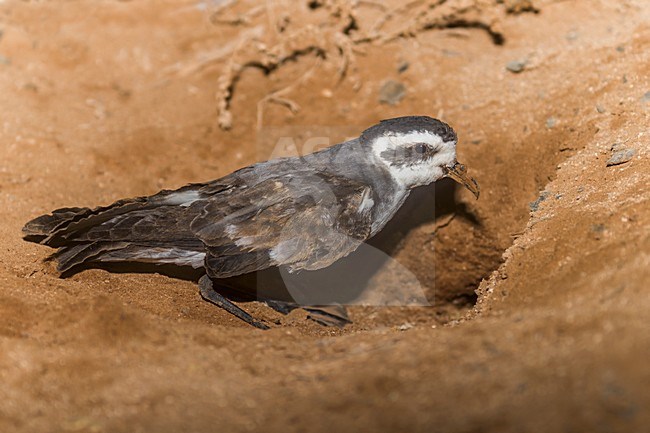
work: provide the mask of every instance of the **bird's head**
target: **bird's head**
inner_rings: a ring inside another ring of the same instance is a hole
[[[373,155],[380,163],[385,165],[397,183],[408,189],[429,184],[443,177],[450,177],[465,186],[478,198],[479,194],[479,189],[475,180],[467,175],[464,166],[457,161],[456,156],[457,135],[451,127],[442,121],[426,116],[409,116],[384,120],[362,132],[360,139],[363,144],[369,146]]]

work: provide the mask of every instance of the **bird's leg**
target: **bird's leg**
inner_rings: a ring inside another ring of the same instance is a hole
[[[255,320],[252,316],[220,294],[214,289],[212,281],[208,275],[204,275],[199,280],[200,295],[206,300],[220,307],[249,324],[257,328],[267,330],[265,329],[271,329],[265,324]]]

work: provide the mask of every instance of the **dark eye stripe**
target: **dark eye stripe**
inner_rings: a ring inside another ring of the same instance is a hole
[[[413,147],[416,154],[421,155],[423,155],[427,153],[430,149],[430,147],[425,143],[416,143]]]
[[[390,149],[382,152],[381,157],[389,162],[391,166],[409,166],[417,164],[426,159],[432,158],[437,152],[439,150],[425,143],[415,143],[411,145],[394,149]]]

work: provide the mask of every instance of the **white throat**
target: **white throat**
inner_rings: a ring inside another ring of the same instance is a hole
[[[416,131],[403,135],[385,135],[376,138],[373,143],[373,153],[377,160],[386,166],[394,179],[402,188],[406,189],[429,184],[444,176],[443,167],[453,164],[456,158],[456,143],[452,141],[444,142],[440,136],[427,132]],[[390,152],[398,153],[405,146],[417,143],[425,143],[437,149],[437,153],[429,159],[419,163],[399,165],[394,165],[383,157],[381,153]]]

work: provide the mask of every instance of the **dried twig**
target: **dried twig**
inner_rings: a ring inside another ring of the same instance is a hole
[[[290,85],[284,88],[269,94],[257,103],[257,131],[260,132],[263,126],[263,114],[266,103],[274,103],[285,106],[294,114],[298,112],[301,107],[294,101],[285,97],[284,96],[309,80],[313,74],[322,64],[322,58],[317,58],[313,66],[308,70],[297,80]]]
[[[427,30],[459,27],[482,29],[489,33],[495,43],[503,43],[503,36],[499,28],[499,19],[493,6],[500,4],[501,14],[535,10],[531,0],[413,0],[389,10],[383,5],[372,0],[311,0],[310,9],[324,8],[330,17],[326,22],[317,24],[309,23],[292,30],[290,26],[300,22],[300,18],[284,14],[279,22],[272,0],[267,0],[264,5],[254,7],[245,13],[230,18],[221,12],[237,3],[231,0],[219,6],[218,10],[211,15],[211,21],[216,24],[251,26],[237,43],[208,54],[190,66],[178,66],[172,71],[182,76],[204,70],[226,59],[226,64],[218,80],[218,89],[216,94],[219,126],[227,130],[233,125],[230,104],[236,83],[247,68],[260,68],[268,75],[289,61],[308,55],[315,55],[320,61],[332,59],[339,62],[337,76],[339,82],[345,79],[352,81],[354,89],[359,89],[361,85],[355,54],[363,53],[361,47],[365,44],[376,42],[383,44],[401,38],[413,37]],[[278,103],[294,111],[298,110],[298,104],[282,96],[305,80],[301,79],[282,90],[270,93],[258,105],[258,126],[261,122],[263,108],[266,103]],[[358,8],[362,5],[379,8],[385,13],[365,32],[358,18]],[[400,29],[386,34],[381,31],[387,22],[397,17],[406,24]],[[266,11],[266,22],[260,21],[260,17]],[[312,68],[302,77],[312,75]]]

